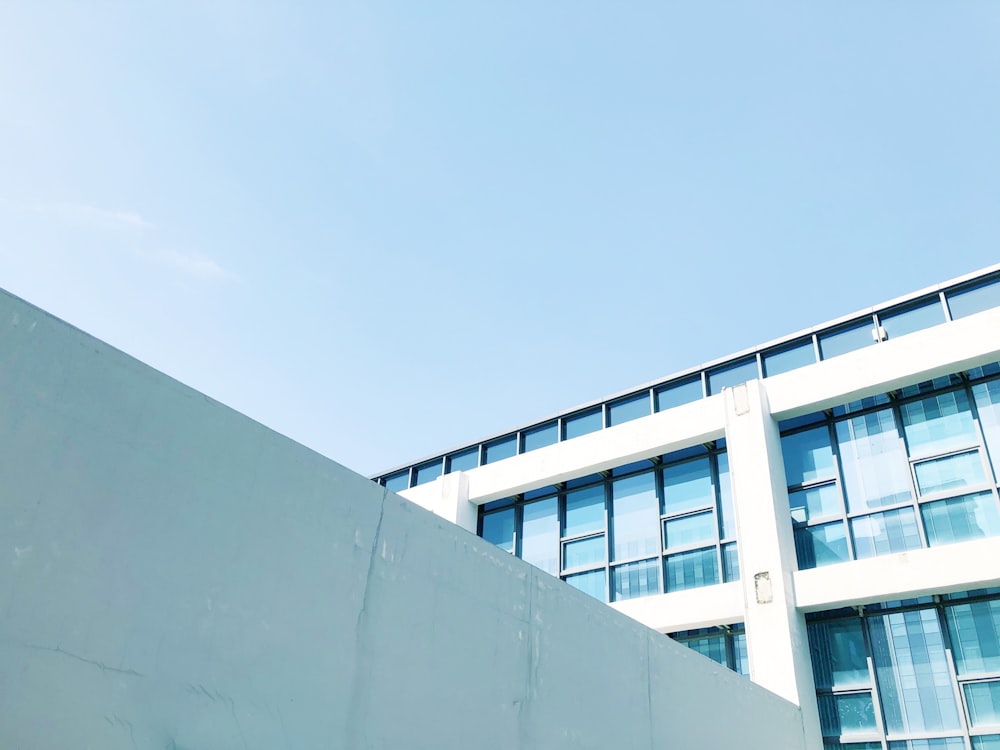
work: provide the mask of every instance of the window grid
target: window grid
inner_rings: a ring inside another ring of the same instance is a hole
[[[750,678],[749,664],[747,659],[745,630],[743,622],[726,625],[668,633],[670,638],[745,677]]]

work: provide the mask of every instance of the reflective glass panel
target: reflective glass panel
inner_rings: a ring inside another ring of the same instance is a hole
[[[1000,279],[988,283],[947,294],[948,303],[952,318],[957,319],[995,307],[1000,306]]]
[[[667,591],[674,591],[719,583],[717,555],[716,551],[713,547],[706,549],[680,553],[668,556],[666,560],[666,575]]]
[[[582,489],[566,493],[565,500],[566,507],[564,536],[570,537],[605,529],[605,493],[603,484]]]
[[[516,434],[484,445],[484,452],[483,464],[493,463],[513,456],[517,454],[517,441]]]
[[[981,459],[978,450],[929,460],[915,464],[914,468],[919,492],[923,495],[946,491],[956,491],[968,487],[973,487],[984,484],[986,480]]]
[[[701,399],[704,394],[700,375],[684,381],[672,383],[655,390],[656,411],[662,411]]]
[[[794,522],[803,523],[828,516],[837,515],[843,512],[838,487],[834,484],[829,484],[802,490],[788,492],[791,515]]]
[[[856,742],[843,743],[832,741],[825,741],[823,746],[824,750],[882,750],[882,746],[881,742],[866,742],[854,743]]]
[[[557,498],[553,497],[548,499],[522,505],[521,558],[550,574],[558,574],[559,526]]]
[[[590,566],[599,564],[603,565],[606,561],[605,538],[603,534],[594,537],[590,537],[580,540],[563,543],[563,569],[569,569]]]
[[[579,414],[568,417],[563,420],[563,439],[570,439],[594,432],[603,428],[603,414],[602,407],[595,407],[595,408]]]
[[[963,738],[958,737],[945,738],[923,739],[900,741],[893,741],[888,743],[888,750],[964,750],[965,746]]]
[[[874,327],[872,318],[866,318],[859,322],[819,336],[819,342],[821,358],[825,360],[830,358],[872,345],[875,341],[872,334]]]
[[[523,435],[524,451],[527,452],[554,444],[558,441],[558,422],[551,423],[524,431]]]
[[[448,472],[463,471],[467,471],[477,468],[479,464],[479,446],[454,454],[448,458]]]
[[[1000,680],[967,683],[963,686],[971,724],[974,728],[1000,726]]]
[[[873,657],[887,734],[960,730],[961,722],[953,691],[944,642],[936,611],[931,609],[889,614],[868,618]]]
[[[931,300],[920,305],[889,313],[879,314],[879,320],[889,340],[914,332],[934,326],[945,322],[944,311],[939,298],[935,297]]]
[[[509,552],[513,552],[514,518],[514,508],[510,507],[501,511],[489,514],[483,516],[482,525],[482,538]]]
[[[644,392],[638,395],[610,403],[608,408],[609,416],[609,426],[614,426],[642,417],[647,416],[651,413],[650,400],[648,392]]]
[[[979,443],[968,399],[964,390],[958,390],[903,404],[900,408],[906,440],[911,458],[948,452]]]
[[[786,481],[789,486],[835,477],[835,471],[829,429],[824,425],[817,428],[781,437],[782,453],[785,467]]]
[[[662,472],[664,490],[663,513],[669,514],[715,505],[715,492],[712,480],[709,458],[706,458],[666,467]]]
[[[986,537],[1000,535],[1000,513],[997,508],[997,503],[990,491],[922,504],[921,510],[929,546],[933,546]]]
[[[414,471],[415,475],[415,480],[414,485],[420,485],[436,479],[441,476],[443,463],[442,459],[436,459],[436,460],[417,466]]]
[[[403,471],[386,477],[385,481],[385,485],[390,491],[397,492],[407,489],[409,486],[409,469]]]
[[[756,357],[754,357],[708,371],[708,391],[710,395],[719,394],[724,387],[731,387],[759,377]]]
[[[612,582],[613,596],[615,601],[623,600],[661,593],[659,578],[660,563],[659,558],[642,561],[620,565],[612,568]]]
[[[920,548],[921,542],[912,508],[907,507],[853,519],[850,523],[854,542],[856,559],[860,559]]]
[[[726,642],[726,635],[723,631],[717,634],[707,635],[703,637],[686,639],[681,641],[686,647],[711,659],[717,663],[729,667],[728,662]]]
[[[714,516],[712,511],[672,519],[664,521],[664,540],[667,548],[686,546],[701,543],[711,543],[717,539],[717,534]]]
[[[813,343],[811,338],[799,343],[780,349],[768,352],[763,355],[763,365],[765,378],[796,369],[816,362],[816,358]]]
[[[833,695],[819,695],[818,700],[822,731],[825,736],[849,737],[860,734],[870,734],[876,731],[875,711],[871,693],[867,692]]]
[[[823,525],[795,528],[794,535],[798,564],[799,568],[803,570],[850,560],[844,522],[837,522]]]
[[[659,512],[654,473],[649,472],[624,479],[617,480],[612,483],[612,509],[611,513],[613,548],[613,560],[620,560],[659,554],[659,535],[658,528]]]
[[[887,409],[836,422],[836,430],[849,510],[853,512],[890,505],[910,500],[912,496],[908,462],[899,437],[892,411]]]
[[[986,736],[972,737],[972,746],[973,750],[1000,750],[1000,735],[990,735]]]
[[[744,676],[750,676],[750,674],[746,636],[744,632],[738,632],[733,634],[734,661],[735,659],[734,671]]]
[[[602,569],[567,576],[563,579],[571,585],[589,595],[601,601],[606,601],[606,570]]]
[[[980,673],[1000,671],[1000,600],[990,600],[950,606],[945,610],[958,674]]]
[[[1000,379],[974,385],[972,389],[979,415],[980,424],[983,431],[994,471],[994,475],[1000,474]]]
[[[867,687],[871,685],[871,678],[868,670],[866,645],[860,618],[813,622],[808,625],[808,633],[816,687],[822,689]]]
[[[740,579],[740,573],[737,544],[734,542],[722,545],[723,571],[724,582],[735,581]]]
[[[723,539],[735,539],[737,534],[729,469],[728,454],[722,452],[716,456],[719,479],[719,522]]]

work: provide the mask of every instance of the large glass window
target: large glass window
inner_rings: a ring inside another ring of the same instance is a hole
[[[639,418],[647,416],[651,413],[649,393],[645,392],[613,402],[608,405],[608,426],[615,426]]]
[[[669,634],[671,638],[714,661],[746,677],[750,676],[749,664],[744,627],[741,622],[730,625],[677,632]]]
[[[981,283],[948,294],[947,298],[952,318],[957,319],[995,307],[1000,306],[1000,280],[994,279],[985,283]]]
[[[708,388],[710,396],[719,393],[725,387],[731,387],[759,377],[758,367],[756,357],[752,357],[722,366],[708,372]]]
[[[873,322],[870,317],[820,335],[819,342],[821,356],[824,360],[872,345],[874,341],[872,334],[873,328]]]
[[[879,314],[880,325],[884,328],[886,336],[889,340],[945,322],[944,311],[939,298],[935,297],[922,303],[912,304],[904,308],[889,312]]]
[[[655,390],[656,408],[658,412],[698,400],[703,397],[703,389],[701,375],[692,378],[668,384]]]
[[[793,370],[816,362],[816,356],[812,338],[808,339],[767,352],[763,356],[764,377],[769,377]]]

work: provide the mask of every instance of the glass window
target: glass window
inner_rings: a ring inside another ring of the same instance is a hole
[[[977,486],[987,482],[978,450],[945,457],[928,460],[915,464],[914,468],[919,494],[924,495],[947,491],[957,491],[964,488]]]
[[[514,529],[515,523],[514,508],[510,507],[501,511],[484,515],[482,519],[482,538],[509,552],[514,552]]]
[[[965,746],[963,738],[958,737],[953,737],[949,738],[940,738],[896,741],[892,741],[888,743],[888,750],[964,750]]]
[[[959,604],[946,608],[947,621],[952,643],[956,665],[959,675],[974,673],[993,672],[1000,671],[1000,599]]]
[[[731,387],[759,377],[756,357],[752,357],[708,371],[708,389],[709,395],[719,394],[724,387]]]
[[[715,495],[709,459],[705,458],[663,468],[662,474],[664,489],[663,514],[672,514],[714,505]]]
[[[836,474],[834,464],[829,429],[824,425],[816,428],[782,437],[781,441],[787,485],[792,486],[814,481],[833,478]]]
[[[667,548],[673,548],[701,543],[711,543],[717,539],[717,532],[713,513],[710,511],[671,519],[664,521],[664,543]]]
[[[846,561],[850,559],[845,530],[843,522],[837,522],[824,525],[796,528],[794,534],[798,565],[799,569],[803,570]]]
[[[522,512],[521,558],[550,574],[558,574],[559,526],[557,498],[553,497],[548,499],[524,504]]]
[[[477,446],[454,454],[447,459],[448,463],[447,472],[468,471],[477,468],[479,464],[479,446]]]
[[[991,491],[923,504],[921,510],[929,545],[933,546],[1000,534],[1000,514]]]
[[[821,356],[824,360],[869,346],[874,343],[873,332],[874,326],[871,318],[865,318],[857,322],[818,336]]]
[[[789,502],[792,520],[797,523],[803,523],[843,513],[839,492],[835,484],[829,484],[821,486],[789,492]]]
[[[809,338],[788,346],[769,351],[763,355],[763,362],[764,376],[769,377],[796,369],[815,363],[816,359],[813,341]]]
[[[719,523],[723,539],[735,539],[737,536],[735,516],[729,469],[728,453],[721,453],[716,456],[718,470],[719,482]]]
[[[613,560],[622,560],[659,554],[659,534],[657,529],[659,512],[654,473],[649,472],[612,482],[612,504],[611,515],[613,547]]]
[[[707,549],[690,551],[671,555],[666,558],[666,579],[667,591],[673,591],[698,587],[719,583],[716,548],[712,547]]]
[[[959,319],[1000,305],[1000,280],[994,279],[982,284],[946,294],[952,319]]]
[[[989,454],[992,460],[995,475],[1000,474],[1000,379],[974,385],[972,389],[979,415],[980,424],[984,434]]]
[[[658,558],[647,560],[615,566],[612,570],[612,578],[613,600],[618,601],[660,593],[659,572],[660,563]]]
[[[606,561],[606,551],[605,538],[603,534],[570,542],[563,542],[563,569],[569,569],[597,565],[603,565]]]
[[[963,686],[971,725],[976,728],[985,727],[1000,727],[1000,680],[987,681],[968,683]]]
[[[576,588],[593,597],[601,601],[606,601],[606,570],[602,569],[566,576],[565,581]]]
[[[414,485],[420,485],[437,479],[442,473],[443,460],[439,458],[433,461],[417,466],[414,471],[415,479]]]
[[[931,300],[896,311],[879,314],[879,320],[889,340],[914,332],[934,326],[945,322],[944,312],[939,298],[935,296]]]
[[[723,562],[723,577],[725,582],[736,581],[740,579],[740,571],[737,544],[734,542],[723,544],[721,549]]]
[[[898,433],[892,411],[886,409],[836,422],[836,431],[846,490],[848,507],[852,513],[912,500],[908,463]]]
[[[483,455],[483,464],[489,464],[517,455],[517,443],[516,434],[490,442],[484,445]]]
[[[551,423],[537,427],[524,431],[523,436],[524,452],[527,452],[551,445],[558,441],[558,422],[551,422]]]
[[[662,411],[701,399],[703,395],[703,388],[700,374],[692,378],[668,384],[655,390],[656,411]]]
[[[825,736],[838,736],[842,738],[873,733],[877,731],[873,699],[870,691],[836,695],[819,695],[818,700],[822,731]]]
[[[390,475],[385,478],[385,485],[390,491],[397,492],[407,489],[409,486],[409,469]]]
[[[603,485],[598,485],[567,493],[565,497],[566,506],[564,536],[569,537],[604,530],[605,526],[605,493]]]
[[[912,506],[852,519],[851,526],[857,560],[861,559],[920,548],[922,546]]]
[[[817,689],[853,688],[871,686],[871,680],[867,663],[867,651],[860,617],[850,619],[813,622],[808,625],[808,633],[815,681]]]
[[[972,746],[973,750],[1000,750],[1000,735],[990,735],[986,736],[972,737]]]
[[[567,440],[597,431],[603,428],[603,416],[602,407],[597,407],[563,419],[563,439]]]
[[[947,452],[976,444],[978,439],[968,399],[964,390],[958,390],[903,404],[900,408],[904,432],[911,457],[918,457]]]
[[[649,395],[647,391],[643,393],[613,402],[609,404],[609,426],[615,426],[639,418],[647,416],[651,413]]]

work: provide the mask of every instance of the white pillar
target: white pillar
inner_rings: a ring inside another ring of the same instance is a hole
[[[753,681],[801,707],[808,748],[822,748],[821,733],[804,615],[796,610],[792,574],[797,566],[778,427],[770,412],[764,387],[760,379],[724,390],[726,409],[726,436],[737,525],[741,579],[745,602],[745,622],[751,677]]]
[[[440,486],[440,495],[437,499],[432,512],[473,533],[477,533],[478,519],[478,506],[469,501],[469,483],[468,476],[463,472],[457,471],[441,476],[434,484]]]

